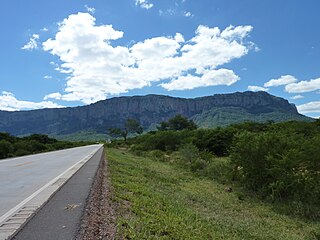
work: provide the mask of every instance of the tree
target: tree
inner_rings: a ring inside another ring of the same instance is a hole
[[[125,124],[125,131],[126,129],[128,133],[135,133],[139,134],[139,135],[143,133],[143,129],[138,121],[134,119],[127,119],[127,120]]]
[[[159,127],[158,125],[157,127],[158,131],[164,131],[169,130],[169,126],[168,122],[161,122]]]
[[[185,129],[189,130],[193,130],[197,129],[197,125],[191,120],[189,120],[185,117],[179,114],[174,117],[170,119],[166,122],[161,122],[159,128],[158,126],[158,130],[162,131],[171,130],[179,131],[180,130],[185,130]]]
[[[17,138],[13,136],[12,137],[9,133],[1,132],[0,133],[0,140],[5,140],[9,142],[13,143],[17,141]]]
[[[3,158],[5,158],[9,156],[13,151],[13,147],[11,143],[9,141],[5,140],[0,140],[0,159]]]
[[[126,121],[123,129],[117,128],[110,128],[109,131],[109,135],[110,135],[114,138],[123,137],[125,142],[127,141],[128,134],[139,134],[139,135],[143,133],[143,129],[138,121],[133,119],[127,119],[127,121]]]
[[[123,130],[119,128],[109,128],[108,130],[109,134],[112,138],[116,138],[123,137],[126,142],[127,138],[127,133]]]
[[[48,137],[47,135],[41,134],[33,134],[31,135],[26,137],[23,139],[30,140],[34,140],[40,143],[45,144],[51,144],[57,142],[57,140],[53,138]]]

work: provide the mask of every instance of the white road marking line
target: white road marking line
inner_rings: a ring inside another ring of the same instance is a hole
[[[17,205],[11,209],[6,213],[0,217],[0,224],[4,221],[19,209],[33,198],[43,191],[45,189],[51,185],[55,182],[61,177],[65,174],[82,161],[87,160],[89,160],[101,147],[98,148],[93,151],[88,155],[80,160],[58,176],[32,194]]]

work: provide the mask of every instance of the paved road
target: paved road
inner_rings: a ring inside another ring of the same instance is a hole
[[[90,145],[92,146],[87,146],[52,152],[4,160],[0,160],[0,220],[8,211],[16,206],[38,190],[45,185],[78,162],[89,155],[97,151],[102,145]]]
[[[81,219],[85,210],[88,197],[99,166],[102,162],[100,160],[104,159],[103,148],[100,148],[90,159],[90,160],[83,165],[49,200],[23,227],[20,231],[15,234],[10,240],[63,240],[74,239],[78,232],[81,223]]]

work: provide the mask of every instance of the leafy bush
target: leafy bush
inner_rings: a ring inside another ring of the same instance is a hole
[[[230,128],[222,129],[223,128],[218,128],[216,129],[206,129],[200,130],[195,133],[195,137],[193,139],[193,144],[198,147],[201,151],[209,151],[216,155],[217,156],[227,156],[233,140],[235,133],[234,129]]]
[[[136,149],[145,150],[143,151],[153,150],[170,151],[174,151],[178,149],[184,142],[185,141],[188,134],[186,131],[179,132],[171,131],[161,131],[154,134],[146,134],[142,136],[137,138],[130,143],[136,143]]]
[[[192,144],[190,143],[186,143],[188,144],[183,145],[179,150],[180,157],[182,161],[186,164],[190,164],[197,159],[200,158],[200,153],[198,148]]]
[[[48,137],[47,135],[41,134],[32,134],[32,135],[25,137],[22,139],[29,140],[33,140],[43,144],[51,144],[57,142],[57,140],[53,138]]]
[[[35,140],[27,140],[23,139],[25,140],[21,140],[15,143],[14,146],[15,151],[16,151],[20,150],[20,154],[21,154],[21,150],[23,150],[29,154],[41,152],[46,150],[47,149],[46,145],[39,142]]]
[[[13,147],[11,143],[9,141],[5,140],[0,140],[0,158],[5,158],[10,156],[10,155],[13,151]]]
[[[14,155],[17,156],[23,156],[32,154],[32,153],[25,149],[17,149],[19,150],[15,151]]]
[[[231,160],[237,167],[237,174],[247,187],[259,193],[263,196],[267,196],[275,200],[297,200],[305,203],[316,204],[320,204],[320,149],[317,147],[320,143],[320,135],[308,139],[299,134],[289,134],[280,132],[252,133],[244,132],[239,135],[232,150]]]
[[[148,152],[147,156],[154,160],[159,161],[166,161],[165,155],[163,151],[157,150],[153,150],[149,152]]]
[[[211,158],[211,159],[208,163],[207,167],[205,170],[204,175],[210,178],[210,179],[214,179],[220,182],[225,183],[230,183],[231,180],[233,175],[233,166],[230,162],[229,158],[223,157],[225,158],[220,158],[222,157],[218,158]]]
[[[0,140],[5,140],[11,143],[13,143],[17,141],[17,138],[13,136],[12,137],[9,133],[1,132],[0,133]]]

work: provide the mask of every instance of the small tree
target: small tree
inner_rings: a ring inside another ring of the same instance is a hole
[[[143,133],[143,129],[138,121],[133,119],[127,119],[127,120],[125,124],[125,129],[126,129],[128,133],[135,133],[139,134],[139,135]]]
[[[125,121],[124,129],[116,128],[110,128],[109,131],[109,135],[110,135],[114,138],[123,137],[125,142],[127,141],[128,134],[139,134],[139,135],[143,133],[143,129],[138,121],[137,121],[133,119],[127,119],[126,123]]]
[[[48,137],[47,135],[41,134],[33,134],[31,135],[26,137],[23,139],[30,140],[34,140],[40,143],[45,144],[51,144],[57,142],[57,140],[53,138]]]
[[[5,158],[9,156],[13,151],[13,147],[11,143],[9,141],[5,140],[0,140],[0,159],[3,158]]]
[[[157,127],[158,131],[164,131],[169,130],[169,126],[168,122],[161,122],[159,127],[158,125]]]
[[[125,139],[126,141],[126,135],[124,136],[124,131],[119,128],[109,128],[108,132],[111,137],[114,138],[124,137]]]
[[[11,143],[13,143],[17,141],[17,138],[13,136],[12,136],[8,133],[4,132],[0,132],[0,140],[5,140]]]

